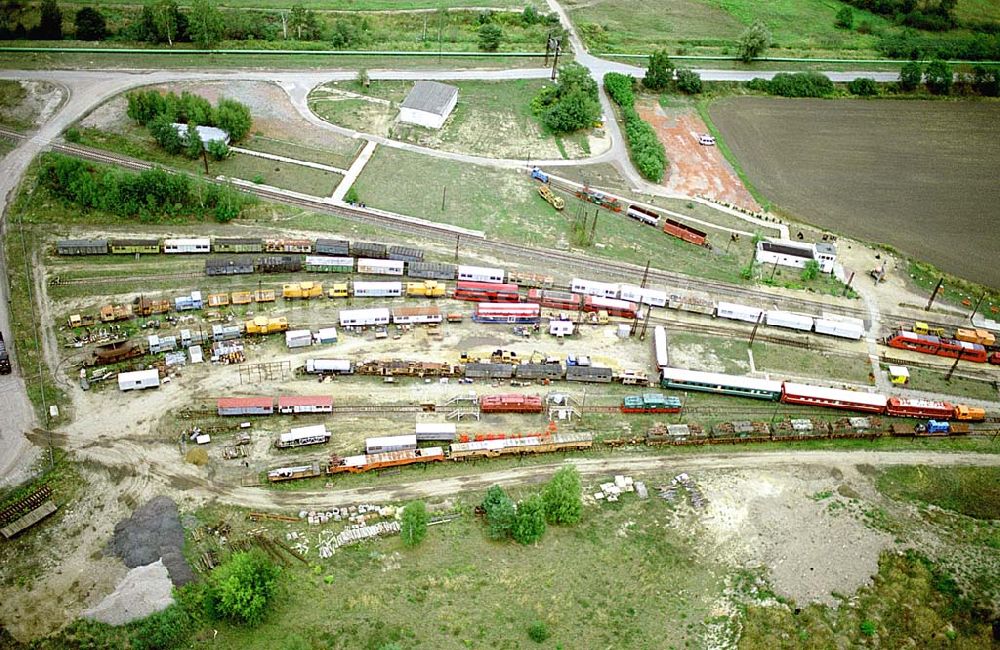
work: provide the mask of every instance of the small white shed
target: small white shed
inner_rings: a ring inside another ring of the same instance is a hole
[[[119,373],[117,378],[120,391],[141,390],[147,388],[152,388],[160,386],[159,375],[159,371],[155,368],[145,370]]]
[[[399,121],[415,124],[429,128],[437,129],[441,127],[457,104],[459,91],[457,87],[433,81],[417,81],[400,107]]]
[[[572,321],[568,320],[552,319],[549,323],[549,334],[558,337],[571,336],[574,331],[574,325]]]

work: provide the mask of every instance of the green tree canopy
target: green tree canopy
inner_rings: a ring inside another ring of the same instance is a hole
[[[279,573],[279,569],[260,551],[255,550],[248,552],[237,552],[211,574],[211,585],[216,611],[225,617],[253,626],[258,624],[263,620],[267,604],[276,590]]]
[[[545,505],[540,495],[535,494],[522,501],[518,504],[512,530],[513,538],[518,542],[525,545],[535,543],[542,538],[546,530],[545,513]]]
[[[494,485],[489,488],[482,504],[487,520],[489,538],[499,540],[507,538],[511,533],[514,521],[515,513],[514,503],[500,486]]]
[[[503,37],[503,32],[501,27],[497,24],[493,22],[487,22],[480,26],[478,32],[478,46],[480,50],[488,52],[494,52],[498,50]]]
[[[699,94],[702,90],[702,80],[699,74],[693,70],[686,68],[678,68],[676,72],[677,82],[676,80],[677,89],[686,94]]]
[[[74,19],[75,36],[78,40],[93,41],[103,40],[107,34],[106,20],[103,14],[98,10],[91,7],[83,7],[76,12]]]
[[[953,83],[954,76],[951,67],[944,61],[940,59],[935,59],[927,65],[925,76],[925,84],[928,90],[933,94],[946,95],[950,93]]]
[[[765,24],[759,20],[755,20],[743,33],[738,40],[737,45],[738,56],[743,61],[748,63],[754,59],[758,58],[771,46],[771,35]]]
[[[252,127],[252,118],[249,108],[240,102],[226,98],[220,98],[215,113],[215,125],[227,132],[232,142],[237,142],[246,137]]]
[[[225,25],[223,16],[212,0],[194,0],[191,11],[189,22],[189,34],[196,45],[200,48],[206,49],[214,47],[223,37],[225,30]]]
[[[408,547],[413,547],[419,544],[426,537],[428,526],[429,516],[427,512],[425,503],[422,501],[415,501],[406,505],[403,510],[401,525],[401,535],[403,543]]]
[[[37,37],[44,40],[61,40],[63,36],[62,29],[62,13],[58,6],[56,0],[42,0],[40,8],[40,22],[37,29]]]
[[[184,148],[184,144],[183,139],[178,132],[170,116],[166,114],[161,114],[147,124],[151,135],[166,152],[172,154],[179,154]]]
[[[319,40],[321,36],[322,30],[317,15],[311,10],[306,9],[300,4],[296,4],[291,7],[291,12],[288,21],[289,27],[295,32],[295,37],[299,40]]]
[[[902,90],[907,91],[914,91],[923,79],[923,71],[921,65],[916,61],[908,61],[901,66],[899,78],[899,85]]]
[[[578,470],[572,466],[567,466],[559,469],[543,489],[542,496],[545,508],[545,517],[548,522],[554,524],[574,524],[578,522],[582,514],[582,486]]]
[[[669,58],[667,50],[661,49],[650,55],[646,73],[643,79],[643,85],[651,90],[658,91],[662,91],[669,87],[673,80],[674,65]]]

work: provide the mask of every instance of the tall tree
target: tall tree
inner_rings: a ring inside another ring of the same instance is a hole
[[[950,93],[953,84],[954,78],[953,72],[950,66],[944,61],[940,59],[936,59],[927,64],[925,83],[929,91],[935,94],[946,95]]]
[[[249,133],[252,126],[252,118],[249,108],[245,105],[235,100],[224,98],[220,98],[215,113],[215,125],[229,134],[232,144],[241,140]]]
[[[669,58],[667,50],[661,49],[652,54],[649,58],[648,66],[643,81],[643,85],[651,90],[658,91],[666,89],[673,81],[674,66]]]
[[[415,501],[406,505],[403,510],[401,525],[401,534],[403,543],[408,547],[413,547],[417,545],[426,537],[428,526],[429,517],[424,502],[420,501]]]
[[[199,48],[206,49],[213,47],[223,38],[225,27],[223,16],[212,0],[194,0],[191,11],[189,22],[189,33],[193,41],[197,44]]]
[[[192,159],[196,159],[201,156],[204,148],[203,143],[196,124],[190,121],[187,126],[186,136],[184,137],[185,147],[185,154]]]
[[[214,598],[216,611],[239,622],[254,625],[262,621],[269,600],[276,590],[279,570],[262,552],[261,551],[241,552],[233,554],[226,562],[213,572],[211,579],[212,594]]]
[[[543,489],[542,496],[545,508],[545,517],[548,522],[554,524],[574,524],[578,522],[582,514],[582,487],[579,473],[575,467],[568,466],[559,469]]]
[[[37,37],[44,40],[61,40],[63,36],[62,31],[62,13],[58,6],[56,0],[42,0],[40,8],[40,22],[37,29]]]
[[[737,43],[737,49],[739,58],[744,62],[748,63],[754,59],[758,58],[771,46],[771,35],[765,24],[759,20],[755,20],[743,33],[740,37]]]
[[[494,52],[498,50],[503,37],[503,32],[500,26],[492,22],[481,24],[478,31],[479,48],[484,51],[490,52]]]
[[[921,82],[923,78],[923,71],[919,62],[911,60],[903,64],[900,69],[899,80],[899,85],[902,90],[907,91],[913,91]]]
[[[539,541],[543,536],[546,530],[545,513],[545,505],[540,495],[534,494],[518,504],[512,531],[512,535],[517,542],[527,545]]]
[[[316,14],[312,11],[305,8],[300,4],[297,4],[292,6],[288,24],[294,31],[298,40],[318,40],[321,35],[321,28]]]
[[[179,36],[180,20],[179,16],[180,14],[179,8],[175,0],[154,0],[151,10],[153,25],[156,35],[158,41],[166,41],[170,47]]]
[[[491,539],[498,540],[504,539],[511,535],[515,514],[514,503],[500,486],[494,485],[489,488],[482,505],[485,512],[488,525],[488,533]]]
[[[75,36],[78,40],[93,41],[103,40],[107,34],[106,19],[100,11],[91,7],[83,7],[76,12],[74,19],[75,31]]]

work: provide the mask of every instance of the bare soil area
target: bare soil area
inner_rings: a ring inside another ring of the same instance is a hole
[[[986,226],[1000,218],[1000,186],[995,179],[1000,164],[1000,103],[967,101],[826,100],[751,97],[726,99],[711,104],[712,118],[754,185],[784,210],[805,221],[864,240],[888,243],[915,257],[929,261],[947,272],[1000,288],[1000,266],[983,263],[985,253],[1000,246],[1000,230]]]
[[[639,101],[636,106],[638,114],[653,126],[665,148],[670,165],[668,173],[661,184],[671,191],[690,196],[701,196],[757,212],[761,209],[717,147],[699,145],[697,137],[708,132],[705,124],[692,108],[673,108],[665,109],[655,101],[647,98]]]
[[[0,123],[16,128],[29,129],[42,125],[52,116],[65,99],[65,93],[62,88],[47,81],[27,81],[11,82],[0,89]]]

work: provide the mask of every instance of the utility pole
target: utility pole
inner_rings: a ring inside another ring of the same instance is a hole
[[[642,278],[640,287],[645,289],[648,276],[648,273],[650,265],[650,260],[647,261]]]
[[[594,241],[599,212],[599,209],[595,209],[594,219],[592,223],[591,231],[589,241],[592,244]]]
[[[647,305],[647,309],[645,317],[643,323],[642,329],[639,337],[642,342],[645,337],[651,312],[651,305]]]
[[[207,155],[207,151],[203,146],[202,151],[202,155],[204,163],[206,177],[210,174],[209,170]]]
[[[442,213],[445,209],[446,201],[446,186],[443,186],[442,191],[442,200],[441,209]]]
[[[555,44],[555,46],[551,76],[551,80],[555,82],[557,75],[557,70],[559,55],[561,51],[562,44],[561,40]]]
[[[548,65],[548,60],[552,45],[553,39],[551,32],[547,35],[546,42],[546,49],[544,62],[544,66],[547,67]]]
[[[461,235],[457,233],[456,238],[456,240],[454,258],[456,262],[458,261],[459,251],[460,239]]]
[[[982,293],[973,310],[970,316],[970,321],[974,318],[986,296],[986,292]]]
[[[925,308],[925,311],[929,311],[933,302],[935,299],[943,283],[943,276],[938,281],[938,282],[933,291]]]
[[[752,347],[759,326],[763,320],[764,316],[764,312],[762,311],[754,325],[748,343],[748,347]]]
[[[856,272],[852,271],[844,288],[842,295],[845,296],[850,289]]]
[[[445,11],[443,4],[439,9],[438,13],[439,19],[439,39],[438,58],[438,62],[440,65],[442,56],[443,28],[443,18]]]
[[[964,352],[964,347],[959,353],[949,370],[945,377],[945,382],[950,382],[953,374],[956,369],[961,358]]]

